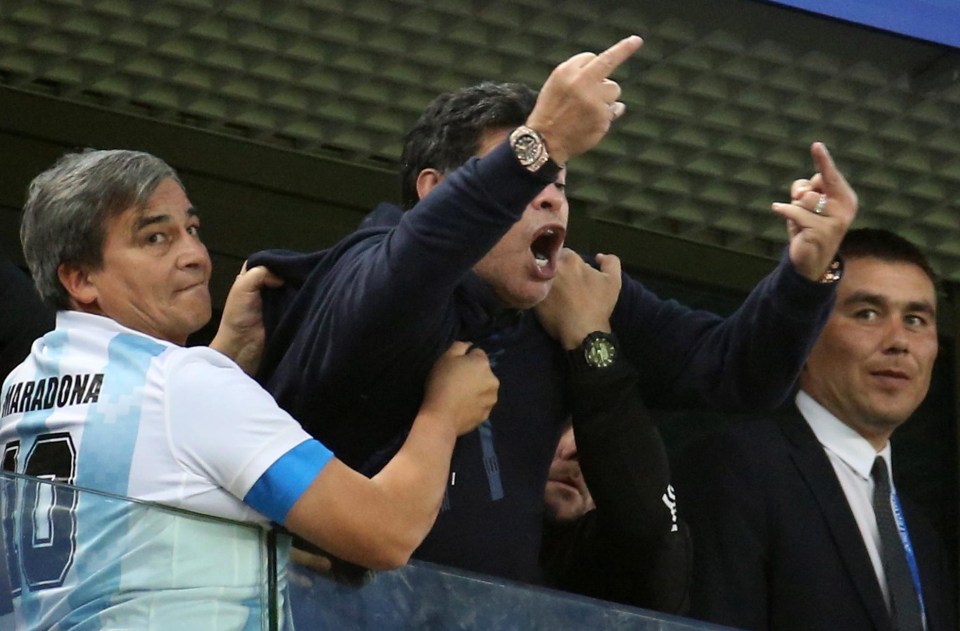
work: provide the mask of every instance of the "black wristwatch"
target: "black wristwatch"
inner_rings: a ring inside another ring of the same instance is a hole
[[[615,364],[619,357],[619,343],[615,334],[597,331],[587,335],[578,348],[567,351],[567,358],[572,371],[583,372],[607,368]]]

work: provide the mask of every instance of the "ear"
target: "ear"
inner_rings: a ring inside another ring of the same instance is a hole
[[[59,265],[57,271],[59,280],[70,296],[72,301],[79,310],[87,311],[96,305],[98,297],[98,291],[96,286],[92,281],[90,273],[83,267],[75,263],[64,263]]]
[[[432,168],[428,168],[421,171],[418,175],[416,183],[416,188],[419,199],[423,199],[438,185],[443,181],[444,175],[438,170]]]

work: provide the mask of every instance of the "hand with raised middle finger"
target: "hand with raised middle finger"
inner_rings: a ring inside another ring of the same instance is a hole
[[[625,105],[618,101],[621,91],[620,86],[608,77],[640,47],[643,40],[637,36],[630,36],[620,41],[598,55],[586,52],[575,55],[557,66],[547,79],[540,91],[535,107],[526,121],[527,125],[541,134],[554,161],[561,164],[595,146],[608,131],[613,120],[625,111]]]
[[[795,180],[791,187],[791,201],[787,203],[774,203],[771,208],[786,220],[789,238],[789,257],[796,271],[811,280],[816,280],[822,277],[836,256],[839,245],[856,215],[858,204],[857,195],[836,166],[824,144],[817,142],[811,146],[811,154],[817,171],[811,178]]]

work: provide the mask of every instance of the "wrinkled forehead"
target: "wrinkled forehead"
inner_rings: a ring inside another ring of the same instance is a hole
[[[108,247],[109,242],[121,239],[127,240],[133,237],[136,233],[141,222],[146,215],[147,209],[141,206],[128,206],[128,207],[112,214],[105,219],[103,226],[103,233],[104,237],[103,244],[104,249]]]
[[[111,233],[120,230],[130,233],[134,233],[145,226],[171,220],[176,216],[181,215],[192,216],[197,214],[191,203],[186,197],[185,191],[180,183],[172,178],[164,178],[147,194],[114,213],[107,223],[107,232]]]

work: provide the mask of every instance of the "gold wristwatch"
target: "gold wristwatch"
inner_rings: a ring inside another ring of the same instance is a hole
[[[512,131],[509,137],[510,146],[514,154],[521,165],[531,172],[536,173],[540,171],[542,167],[551,160],[545,143],[540,133],[529,127],[522,125]]]

